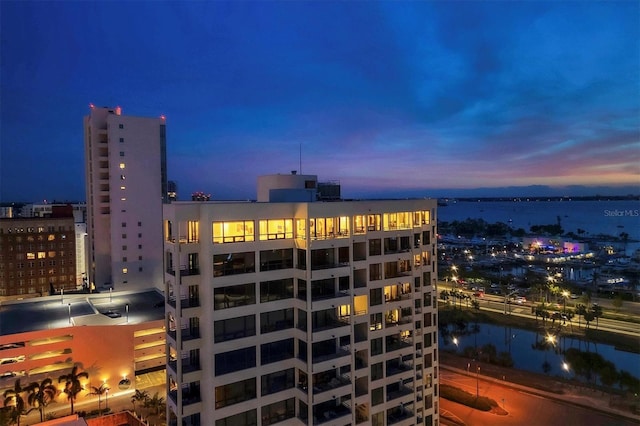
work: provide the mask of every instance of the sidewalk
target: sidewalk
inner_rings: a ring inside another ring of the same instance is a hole
[[[440,368],[474,378],[476,374],[473,369],[476,364],[480,366],[480,376],[481,380],[498,384],[531,394],[551,399],[560,400],[566,403],[587,408],[634,421],[640,424],[640,415],[633,414],[630,410],[624,410],[610,405],[610,395],[606,393],[559,380],[552,377],[511,368],[503,367],[476,361],[471,362],[472,366],[471,372],[466,372],[469,359],[443,352],[440,355]],[[450,420],[455,422],[455,418]]]

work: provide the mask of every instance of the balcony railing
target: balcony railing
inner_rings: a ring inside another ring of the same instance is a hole
[[[317,394],[338,388],[344,386],[349,385],[351,382],[348,376],[340,376],[331,378],[331,380],[320,383],[314,383],[313,388],[314,393]]]
[[[313,425],[316,425],[328,422],[344,416],[351,415],[351,407],[349,407],[344,404],[335,406],[330,409],[314,410],[314,414]]]
[[[337,318],[325,321],[321,324],[313,327],[312,332],[318,332],[346,326],[350,325],[349,319],[340,319]]]
[[[389,352],[405,348],[413,347],[413,345],[410,339],[402,339],[397,341],[389,342],[386,345],[386,352]]]
[[[312,292],[312,301],[316,301],[327,300],[335,298],[344,297],[351,295],[348,291],[344,290],[336,292],[321,294],[313,294]],[[303,300],[307,300],[305,295],[305,299],[301,299]]]
[[[349,350],[346,350],[342,348],[338,348],[335,353],[323,354],[315,356],[312,357],[312,361],[314,364],[317,363],[326,361],[350,355],[350,354]]]
[[[405,408],[401,409],[403,410],[397,409],[387,415],[387,425],[395,424],[410,418],[413,418],[414,414],[413,412]]]
[[[402,373],[408,371],[412,370],[414,368],[410,365],[405,363],[401,363],[396,362],[387,364],[387,368],[386,375],[387,377]]]
[[[413,393],[413,389],[410,388],[403,385],[401,386],[400,386],[396,389],[391,391],[387,391],[387,402]]]
[[[180,274],[180,276],[189,276],[200,275],[200,270],[198,267],[194,268],[189,268],[185,266],[181,266],[179,270]],[[166,272],[171,275],[174,276],[176,275],[176,271],[175,268],[171,267],[167,267]]]

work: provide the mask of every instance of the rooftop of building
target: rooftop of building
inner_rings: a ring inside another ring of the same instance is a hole
[[[106,292],[89,294],[69,294],[49,296],[17,301],[3,301],[0,305],[0,336],[74,326],[82,326],[139,324],[164,319],[164,297],[156,288],[139,291]]]

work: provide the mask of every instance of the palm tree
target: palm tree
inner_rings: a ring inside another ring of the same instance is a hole
[[[26,409],[25,411],[26,404],[24,399],[21,394],[29,389],[27,388],[23,388],[20,382],[20,379],[17,379],[14,385],[14,389],[8,389],[3,393],[5,407],[14,402],[12,410],[13,411],[12,416],[16,421],[18,426],[20,426],[20,417],[24,414],[26,414]]]
[[[601,306],[596,304],[593,304],[592,307],[592,313],[596,320],[596,330],[598,327],[599,323],[598,319],[603,315],[603,311]]]
[[[149,395],[147,391],[136,390],[134,395],[133,396],[132,394],[131,401],[133,405],[133,410],[135,414],[135,406],[136,402],[140,402],[144,403],[148,398],[149,400]]]
[[[58,392],[57,388],[53,384],[52,379],[47,378],[40,382],[32,382],[27,389],[29,393],[28,396],[28,404],[39,410],[40,416],[40,421],[44,422],[44,410],[46,406],[54,400]]]
[[[586,312],[586,306],[583,304],[577,304],[575,308],[576,315],[578,316],[579,323],[579,327],[580,329],[581,322],[581,318]]]
[[[158,392],[155,392],[154,396],[150,398],[147,398],[144,404],[146,408],[154,409],[156,415],[159,414],[160,409],[165,405],[164,400],[164,398],[160,397]]]
[[[81,392],[84,388],[80,382],[80,379],[83,378],[88,379],[89,376],[87,372],[78,372],[78,365],[74,365],[70,373],[59,377],[58,382],[60,383],[65,382],[65,386],[63,392],[66,394],[71,406],[71,414],[75,413],[74,412],[74,401],[76,400],[77,394]]]
[[[107,383],[102,383],[99,387],[91,386],[92,392],[88,393],[88,395],[94,396],[98,396],[98,399],[99,407],[98,411],[101,412],[101,396],[107,393],[111,389],[105,384]]]

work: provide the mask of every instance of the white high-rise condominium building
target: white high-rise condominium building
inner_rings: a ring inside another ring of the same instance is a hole
[[[164,117],[154,118],[128,116],[122,115],[120,107],[112,108],[101,108],[91,105],[90,114],[84,118],[88,241],[89,245],[88,272],[90,282],[98,288],[113,288],[119,290],[163,287],[162,248],[162,205],[166,198],[166,127]]]
[[[167,386],[168,425],[205,425],[218,426],[286,424],[291,425],[435,425],[439,424],[437,395],[436,210],[436,200],[375,200],[324,202],[180,202],[164,205],[164,244],[166,268]]]

